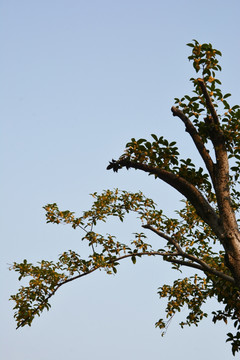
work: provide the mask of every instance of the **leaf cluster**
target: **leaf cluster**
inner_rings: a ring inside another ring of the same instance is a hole
[[[92,229],[97,226],[99,221],[105,222],[109,217],[114,216],[123,222],[125,215],[131,212],[136,214],[142,224],[150,224],[160,231],[166,233],[177,241],[186,254],[200,258],[213,267],[223,272],[229,273],[224,264],[222,253],[211,248],[216,244],[216,239],[207,225],[201,220],[192,206],[184,200],[184,207],[177,214],[177,218],[166,217],[151,199],[147,198],[141,193],[132,193],[116,189],[112,191],[108,190],[100,194],[91,194],[94,200],[91,209],[83,213],[79,218],[72,212],[59,210],[57,203],[49,204],[44,207],[47,221],[54,224],[69,224],[75,230],[78,226],[84,233],[82,240],[88,243],[90,249],[88,258],[82,259],[79,254],[71,250],[60,255],[57,263],[43,261],[35,266],[25,260],[20,264],[13,263],[12,269],[20,274],[19,280],[30,275],[31,279],[28,286],[21,287],[16,295],[11,295],[11,300],[15,300],[15,317],[17,321],[17,326],[31,325],[35,315],[39,315],[45,309],[49,310],[50,306],[49,300],[63,284],[91,273],[96,270],[103,270],[108,274],[117,274],[117,267],[122,259],[130,258],[135,265],[137,259],[145,255],[150,256],[160,256],[166,261],[172,261],[174,270],[182,271],[182,265],[173,262],[177,258],[176,249],[171,241],[165,241],[160,248],[153,249],[152,245],[146,242],[147,236],[144,232],[134,233],[134,239],[127,244],[118,241],[114,235],[98,233]],[[180,310],[187,302],[190,312],[183,324],[198,323],[206,314],[202,312],[201,307],[209,295],[206,283],[210,284],[210,278],[202,278],[194,276],[183,280],[174,281],[173,286],[164,285],[159,291],[160,297],[169,297],[167,308],[167,318],[172,316],[175,312]],[[162,329],[165,323],[159,320],[158,325]],[[221,299],[228,302],[227,293]],[[221,291],[218,287],[216,291]],[[198,300],[194,302],[194,297]]]

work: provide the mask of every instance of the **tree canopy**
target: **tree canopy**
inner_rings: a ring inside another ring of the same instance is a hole
[[[20,287],[18,294],[10,296],[15,303],[15,316],[17,328],[31,324],[35,316],[51,306],[49,301],[61,286],[98,270],[104,270],[108,274],[115,274],[122,260],[128,258],[134,263],[143,256],[159,256],[171,264],[172,269],[180,273],[183,266],[198,270],[191,276],[174,280],[172,285],[163,284],[158,291],[160,298],[167,298],[166,319],[159,319],[156,324],[164,333],[172,317],[184,307],[188,307],[188,314],[179,326],[198,324],[208,314],[203,311],[202,307],[209,298],[216,297],[220,306],[212,314],[212,322],[232,320],[235,328],[235,334],[228,333],[226,341],[231,343],[233,355],[240,349],[240,272],[239,193],[240,137],[240,109],[239,105],[231,106],[228,101],[230,94],[223,94],[216,73],[221,70],[218,59],[221,53],[210,44],[200,44],[197,40],[188,44],[192,52],[188,58],[192,63],[197,75],[190,79],[193,87],[193,94],[174,99],[175,103],[171,110],[173,115],[181,120],[203,162],[203,167],[197,167],[190,158],[181,159],[176,142],[170,142],[161,136],[151,135],[151,140],[133,138],[127,143],[123,154],[116,160],[111,160],[107,169],[117,172],[123,168],[141,170],[168,184],[184,197],[182,210],[176,212],[176,218],[168,218],[153,200],[148,198],[141,192],[134,193],[115,189],[92,194],[93,203],[91,208],[78,217],[70,210],[60,211],[56,203],[44,205],[47,223],[67,224],[82,232],[82,240],[89,244],[89,256],[84,258],[74,251],[69,250],[60,255],[57,262],[41,260],[36,266],[24,259],[22,263],[14,263],[10,268],[19,273],[19,279],[30,277],[29,285]],[[133,234],[135,239],[124,244],[112,234],[101,234],[97,232],[97,225],[101,222],[106,222],[109,217],[116,217],[122,222],[129,213],[134,213],[141,223],[143,232]],[[150,233],[162,238],[161,248],[155,248],[146,239]]]

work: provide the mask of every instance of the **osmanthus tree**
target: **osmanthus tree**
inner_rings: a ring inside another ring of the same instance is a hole
[[[125,168],[143,171],[166,183],[184,196],[183,207],[176,215],[176,219],[167,217],[152,200],[144,196],[141,192],[133,193],[127,191],[107,190],[100,194],[92,194],[94,199],[91,209],[78,217],[71,211],[60,211],[56,203],[45,205],[47,223],[68,224],[82,232],[82,240],[89,244],[89,256],[85,259],[79,254],[73,251],[63,252],[56,263],[49,261],[42,261],[35,265],[25,260],[21,263],[14,263],[11,268],[19,273],[19,279],[30,277],[29,285],[21,287],[16,295],[10,296],[15,302],[15,317],[18,328],[32,323],[34,317],[50,307],[49,301],[59,288],[65,284],[102,269],[108,274],[116,273],[119,265],[123,259],[129,258],[134,263],[143,256],[159,256],[171,264],[173,269],[179,271],[184,267],[189,267],[198,274],[175,280],[173,284],[161,286],[158,292],[161,298],[167,297],[166,320],[161,319],[155,323],[164,332],[174,314],[186,306],[190,312],[179,325],[196,325],[207,315],[202,309],[202,305],[210,298],[215,297],[221,306],[213,312],[213,322],[232,320],[236,331],[227,335],[227,341],[231,342],[233,355],[240,349],[240,240],[239,223],[240,193],[239,187],[240,143],[240,106],[230,106],[227,99],[231,94],[223,94],[219,86],[220,82],[216,77],[216,72],[222,70],[217,59],[222,54],[210,44],[200,44],[195,40],[188,44],[192,51],[189,57],[197,74],[191,81],[193,86],[193,94],[175,100],[175,104],[172,108],[172,114],[182,122],[202,160],[203,167],[196,167],[191,159],[181,159],[175,142],[169,142],[161,136],[152,135],[152,141],[131,139],[124,152],[118,160],[112,160],[106,169],[116,171]],[[122,221],[129,212],[135,213],[142,225],[142,232],[135,234],[134,240],[125,244],[110,234],[101,234],[97,232],[97,225],[112,216],[117,217]],[[147,235],[152,234],[162,239],[161,248],[154,248],[147,241]]]

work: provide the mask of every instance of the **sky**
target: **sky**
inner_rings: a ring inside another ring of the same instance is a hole
[[[0,33],[1,55],[0,59],[1,171],[1,264],[0,268],[1,296],[0,350],[2,359],[34,360],[93,359],[170,359],[198,359],[207,358],[232,359],[230,345],[225,343],[226,335],[231,329],[231,325],[213,325],[210,316],[197,327],[182,329],[177,325],[182,319],[181,313],[173,319],[165,337],[153,326],[164,314],[165,301],[158,299],[157,290],[160,285],[171,283],[179,274],[173,273],[170,267],[158,259],[143,259],[134,266],[126,260],[120,267],[116,276],[108,276],[101,271],[64,286],[51,301],[52,309],[34,320],[31,327],[16,329],[10,297],[20,286],[15,273],[8,270],[10,264],[26,259],[35,263],[41,259],[56,260],[60,253],[69,249],[81,252],[81,233],[68,227],[46,224],[43,206],[56,201],[62,210],[69,209],[79,214],[91,206],[90,193],[114,188],[139,191],[154,199],[169,217],[180,207],[178,194],[153,178],[134,171],[121,171],[117,174],[106,170],[109,161],[121,155],[127,142],[132,138],[149,138],[152,133],[177,141],[183,157],[191,157],[198,161],[197,155],[181,123],[170,114],[175,99],[191,92],[189,78],[195,74],[187,58],[190,50],[185,44],[194,39],[212,44],[223,53],[221,63],[223,70],[220,76],[223,91],[232,93],[232,104],[239,103],[240,62],[239,1],[209,1],[103,0],[30,0],[2,0],[0,4]],[[110,222],[107,232],[119,234],[121,241],[129,240],[140,225],[131,218],[124,224]],[[212,312],[216,303],[212,302],[206,305],[206,311]],[[156,244],[159,240],[152,236],[151,241]],[[185,276],[194,274],[187,270]]]

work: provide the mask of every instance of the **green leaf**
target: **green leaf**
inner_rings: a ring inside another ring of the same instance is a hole
[[[134,256],[132,256],[131,259],[134,265],[135,263],[136,265],[136,257]]]
[[[151,134],[152,138],[157,142],[158,142],[158,138],[155,134]]]
[[[147,140],[142,138],[138,140],[137,143],[140,144],[141,144]]]
[[[232,94],[228,93],[224,95],[223,98],[223,99],[227,99],[225,98],[232,96],[230,95]]]

